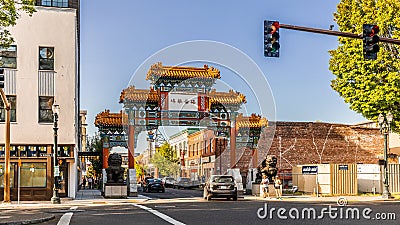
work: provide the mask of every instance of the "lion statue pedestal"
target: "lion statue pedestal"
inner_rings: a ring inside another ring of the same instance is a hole
[[[107,181],[105,184],[105,190],[104,194],[106,198],[127,198],[127,186],[124,182],[123,178],[124,172],[124,168],[122,168],[122,158],[119,154],[115,153],[109,155],[108,162],[108,167],[106,170],[107,177]]]

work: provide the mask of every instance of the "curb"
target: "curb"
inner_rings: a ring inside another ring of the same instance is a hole
[[[0,221],[0,225],[20,225],[31,224],[35,224],[45,222],[56,218],[54,217],[56,216],[52,215],[50,216],[37,219],[27,220],[17,221],[3,222],[5,223],[1,222]]]

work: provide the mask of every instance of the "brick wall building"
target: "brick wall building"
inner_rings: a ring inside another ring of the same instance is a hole
[[[278,167],[281,170],[291,170],[292,166],[304,164],[335,163],[353,163],[378,164],[378,159],[383,157],[383,139],[378,128],[368,128],[349,125],[312,122],[269,122],[269,126],[265,128],[260,139],[258,149],[258,160],[259,164],[267,155],[276,155],[278,159]]]

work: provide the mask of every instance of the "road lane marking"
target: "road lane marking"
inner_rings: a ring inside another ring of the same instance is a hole
[[[155,215],[172,224],[177,225],[187,225],[170,217],[158,211],[148,207],[138,204],[131,204],[133,205],[140,208],[145,210]]]
[[[69,225],[72,217],[73,215],[73,213],[71,212],[67,212],[69,213],[66,213],[62,216],[57,224],[58,225]],[[75,210],[79,207],[77,206],[73,206],[75,207],[71,207],[70,210]]]
[[[138,195],[138,197],[144,198],[148,200],[152,199],[153,198],[143,195]]]

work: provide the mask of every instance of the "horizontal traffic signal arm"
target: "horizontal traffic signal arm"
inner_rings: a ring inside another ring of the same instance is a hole
[[[282,24],[280,24],[280,28],[295,30],[307,32],[317,33],[343,37],[354,38],[363,39],[363,35],[361,33],[360,35],[346,32],[335,31],[331,30],[326,30],[322,29],[305,27],[292,25]],[[382,42],[394,44],[400,44],[400,40],[396,39],[389,38],[383,37],[379,37],[379,42]]]

